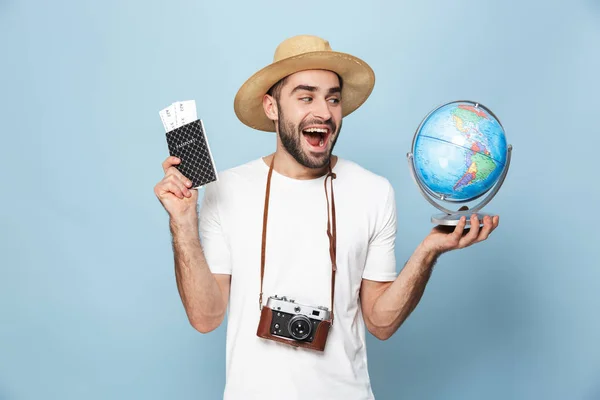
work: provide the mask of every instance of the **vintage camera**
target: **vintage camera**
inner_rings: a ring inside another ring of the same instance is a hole
[[[269,297],[266,304],[263,308],[261,314],[261,318],[257,334],[261,337],[289,344],[298,347],[304,347],[313,349],[323,351],[329,329],[331,325],[329,308],[320,306],[315,307],[297,303],[292,299],[275,295]]]

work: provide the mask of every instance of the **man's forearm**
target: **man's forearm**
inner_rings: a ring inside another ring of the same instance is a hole
[[[197,218],[196,220],[183,222],[170,220],[177,287],[189,320],[193,327],[201,332],[208,332],[214,329],[221,323],[226,309],[222,293],[218,284],[207,264],[199,239]]]
[[[423,294],[432,272],[434,266],[439,255],[426,250],[420,245],[411,256],[394,282],[382,293],[374,304],[372,320],[385,339],[392,336],[413,311],[419,302]]]

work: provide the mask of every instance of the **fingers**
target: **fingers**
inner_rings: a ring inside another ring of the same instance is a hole
[[[459,247],[466,247],[473,243],[477,238],[480,230],[480,226],[479,221],[477,214],[472,214],[470,220],[470,229],[468,233],[460,239],[459,243]]]
[[[466,218],[467,217],[463,216],[459,219],[459,221],[454,230],[449,236],[450,236],[453,246],[455,246],[459,244],[462,236],[465,230],[466,222]]]
[[[192,186],[192,182],[183,175],[174,165],[179,164],[181,160],[177,157],[169,156],[162,164],[165,175],[162,181],[157,186],[157,193],[163,194],[169,192],[180,198],[187,197],[191,197],[193,193],[188,189]]]
[[[173,166],[180,163],[182,161],[178,158],[173,156],[169,156],[163,161],[162,166],[164,173],[167,174],[168,170]]]
[[[192,183],[189,179],[188,179],[179,171],[175,168],[173,167],[172,169],[168,171],[164,179],[171,180],[181,184],[186,189],[191,187]]]
[[[489,216],[485,216],[483,220],[484,225],[478,237],[477,238],[476,242],[480,242],[487,239],[489,235],[493,229],[493,222],[491,217]]]
[[[499,216],[495,216],[491,217],[489,216],[485,216],[484,219],[484,225],[483,229],[482,229],[477,241],[479,242],[487,239],[492,232],[498,227],[499,223]]]
[[[186,181],[189,182],[188,187],[192,183],[174,166],[180,164],[181,161],[182,160],[176,157],[170,156],[162,163],[163,170],[167,176],[168,175],[173,174],[175,175],[179,178],[185,183]]]
[[[191,193],[181,182],[177,182],[175,177],[174,179],[166,180],[162,181],[157,188],[159,197],[160,196],[166,193],[171,193],[182,200],[185,197],[191,197]]]
[[[470,236],[469,241],[466,241],[467,237],[465,235],[465,242],[460,243],[466,247],[474,243],[482,242],[487,239],[493,230],[498,226],[499,222],[499,216],[490,217],[486,215],[483,219],[483,226],[481,229],[478,222],[476,223],[477,229],[479,232],[475,238]]]
[[[166,176],[172,175],[179,179],[187,187],[191,187],[192,183],[189,179],[184,176],[175,166],[181,162],[180,158],[174,157],[168,157],[163,163],[163,169]]]

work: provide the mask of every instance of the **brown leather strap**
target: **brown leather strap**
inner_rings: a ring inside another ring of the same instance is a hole
[[[333,315],[335,280],[335,276],[337,268],[336,261],[336,219],[335,204],[333,188],[333,181],[336,177],[336,174],[332,172],[331,164],[329,164],[329,171],[325,179],[324,184],[325,192],[327,200],[328,219],[327,226],[327,234],[330,244],[330,256],[332,265],[331,280],[331,322],[333,325],[334,313]],[[263,220],[262,245],[261,248],[261,279],[259,299],[259,309],[262,309],[263,285],[265,263],[266,241],[266,237],[271,180],[274,163],[275,155],[273,155],[270,165],[267,179],[265,200]],[[330,210],[329,198],[327,191],[327,178],[331,178],[330,184],[331,196],[331,215]]]
[[[332,265],[331,278],[332,278],[331,285],[331,321],[333,325],[333,311],[334,301],[335,281],[335,277],[337,268],[336,257],[336,220],[335,205],[333,187],[333,181],[336,177],[336,174],[332,172],[330,164],[329,167],[329,172],[325,179],[324,184],[327,201],[328,216],[327,233],[330,244],[330,256]],[[329,199],[327,195],[327,178],[331,178],[330,182],[331,194],[331,216],[330,214]],[[330,218],[332,221],[330,224]]]
[[[275,157],[273,156],[268,174],[266,188],[265,203],[264,207],[263,224],[262,240],[261,253],[261,279],[259,301],[259,309],[262,309],[263,283],[265,262],[266,240],[267,221],[268,217],[268,211],[270,192],[270,187],[271,179],[273,168],[273,162]]]

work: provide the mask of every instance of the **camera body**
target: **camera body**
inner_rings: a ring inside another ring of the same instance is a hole
[[[312,306],[296,303],[295,300],[275,295],[269,297],[266,304],[262,309],[257,335],[264,338],[273,340],[291,345],[297,347],[302,347],[316,350],[323,351],[329,330],[331,326],[331,322],[330,318],[331,314],[327,307],[317,306]]]

